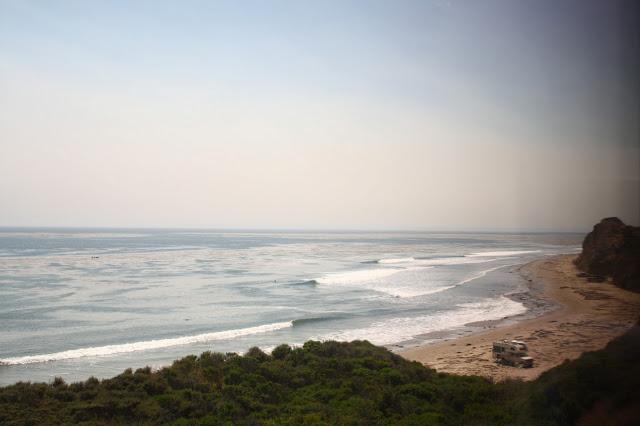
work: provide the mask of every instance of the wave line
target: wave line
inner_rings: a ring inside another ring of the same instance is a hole
[[[0,359],[0,365],[14,365],[38,363],[72,359],[87,357],[97,357],[163,348],[220,340],[230,339],[254,334],[270,332],[293,327],[293,321],[285,322],[275,323],[240,329],[222,331],[182,337],[153,340],[96,347],[90,347],[70,350],[48,354],[34,355]]]

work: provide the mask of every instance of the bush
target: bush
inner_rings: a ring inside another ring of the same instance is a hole
[[[508,381],[496,384],[479,377],[465,377],[437,373],[415,362],[410,362],[366,341],[346,343],[309,341],[300,349],[281,344],[269,355],[257,348],[251,348],[244,356],[206,352],[199,356],[188,356],[157,372],[145,367],[134,372],[129,369],[114,378],[100,381],[95,378],[69,385],[58,377],[50,384],[17,383],[0,389],[0,424],[63,424],[83,422],[98,424],[162,423],[212,425],[235,424],[403,424],[407,425],[510,424],[574,424],[580,422],[599,424],[603,420],[624,423],[640,414],[640,333],[637,328],[613,342],[604,350],[588,354],[549,371],[533,382]]]

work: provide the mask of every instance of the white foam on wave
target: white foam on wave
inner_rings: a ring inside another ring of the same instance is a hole
[[[398,297],[412,297],[423,296],[442,292],[470,282],[483,277],[489,273],[500,269],[516,265],[517,264],[511,264],[509,265],[503,265],[483,270],[471,275],[457,283],[458,284],[432,288],[413,288],[409,287],[401,288],[394,287],[389,289],[388,293]]]
[[[522,250],[518,251],[494,251],[482,252],[472,253],[465,256],[469,257],[495,257],[514,256],[526,254],[539,253],[542,251],[540,250]]]
[[[352,271],[328,274],[312,281],[324,285],[341,285],[362,288],[388,294],[395,297],[406,298],[421,296],[442,292],[485,276],[489,273],[498,269],[514,265],[501,265],[478,272],[453,285],[434,286],[438,283],[427,281],[421,271],[440,266],[451,266],[487,263],[506,260],[518,254],[532,253],[539,252],[539,249],[534,251],[498,251],[473,253],[469,255],[424,259],[416,259],[412,257],[380,259],[377,263],[391,265],[387,267]],[[417,275],[412,277],[406,275],[413,272]]]
[[[342,284],[346,285],[371,281],[381,279],[406,270],[406,269],[379,268],[373,269],[360,270],[329,274],[314,280],[319,284]]]
[[[410,285],[401,285],[390,283],[384,284],[383,283],[376,285],[372,285],[370,288],[375,291],[385,293],[398,298],[408,298],[428,295],[438,293],[449,289],[455,287],[455,285],[438,287],[417,287]]]
[[[447,286],[439,287],[428,290],[416,290],[412,296],[399,296],[402,297],[411,297],[428,295],[437,293],[445,291],[470,282],[483,277],[489,273],[503,268],[516,265],[514,263],[509,265],[503,265],[481,271],[471,275],[464,279],[460,281],[456,284]]]
[[[418,259],[415,263],[420,265],[435,266],[443,266],[456,265],[471,264],[486,263],[498,260],[499,259],[475,258],[461,256],[456,257],[449,257],[426,259]]]
[[[28,364],[73,359],[87,357],[97,357],[171,347],[220,340],[226,340],[244,336],[275,331],[292,327],[293,323],[291,321],[261,325],[253,327],[215,332],[196,335],[173,338],[153,340],[122,344],[83,348],[48,354],[37,355],[0,359],[0,365],[9,365]]]
[[[486,299],[482,301],[457,305],[455,309],[445,312],[415,317],[401,317],[373,323],[368,327],[350,330],[344,330],[328,334],[316,339],[345,341],[360,340],[368,340],[374,344],[381,345],[387,345],[411,340],[418,336],[433,332],[458,329],[470,323],[481,321],[497,320],[525,313],[527,309],[521,304],[502,296],[496,299]]]
[[[511,264],[507,265],[503,265],[492,268],[475,273],[459,282],[458,285],[464,284],[486,276],[488,273],[504,268],[517,265],[518,264]]]
[[[447,288],[439,287],[434,288],[425,285],[424,278],[420,272],[433,268],[430,266],[415,266],[400,269],[384,268],[355,271],[325,275],[327,276],[315,280],[318,284],[331,285],[341,285],[352,287],[362,288],[388,294],[395,297],[403,298],[414,297],[443,291]],[[386,278],[398,274],[418,274],[408,281],[405,277],[401,279],[387,280]]]
[[[383,293],[400,298],[408,298],[428,295],[442,292],[485,276],[489,273],[502,268],[514,265],[503,265],[480,271],[453,285],[434,286],[435,282],[429,282],[421,272],[442,265],[450,265],[484,263],[499,260],[483,258],[477,259],[461,257],[417,260],[413,261],[411,266],[406,266],[402,268],[383,268],[352,271],[327,275],[314,281],[319,284],[332,285],[340,285],[363,288]],[[408,276],[408,274],[415,274],[415,276]],[[396,277],[388,279],[391,275]]]
[[[407,257],[405,258],[395,258],[381,259],[377,261],[377,263],[382,264],[398,264],[411,262],[415,261],[415,258],[411,257]]]

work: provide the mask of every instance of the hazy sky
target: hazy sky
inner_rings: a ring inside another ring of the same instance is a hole
[[[605,0],[334,1],[56,1],[0,0],[0,226],[48,226],[453,229],[528,229],[585,230],[602,217],[616,215],[631,223],[639,221],[638,74],[638,2]]]

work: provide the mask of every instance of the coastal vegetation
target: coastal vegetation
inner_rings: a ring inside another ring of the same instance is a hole
[[[496,383],[487,378],[441,373],[366,342],[307,341],[302,347],[278,346],[269,355],[255,346],[243,355],[207,352],[178,359],[170,366],[154,371],[147,367],[133,371],[129,369],[114,378],[101,380],[95,378],[69,384],[58,377],[50,383],[17,383],[0,389],[0,425],[78,424],[93,425],[118,424],[227,425],[397,425],[634,425],[640,417],[640,327],[639,322],[621,336],[613,340],[602,350],[584,353],[577,359],[564,363],[543,373],[535,380],[528,382],[512,379]],[[637,228],[627,226],[617,219],[609,218],[598,224],[585,240],[582,253],[575,263],[591,278],[611,277],[616,285],[636,289],[638,268]]]
[[[19,383],[0,389],[0,424],[129,424],[220,425],[225,424],[268,425],[329,424],[362,425],[366,424],[443,425],[476,424],[631,424],[640,414],[640,327],[636,326],[600,351],[583,354],[579,359],[566,362],[531,382],[511,381],[495,383],[483,378],[439,373],[416,362],[410,362],[384,349],[361,340],[349,343],[308,341],[303,347],[297,348],[281,345],[268,354],[255,347],[243,355],[205,352],[199,356],[187,356],[158,371],[149,369],[127,370],[114,378],[103,380],[91,378],[83,382],[67,384],[59,378],[50,383]]]

